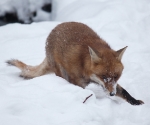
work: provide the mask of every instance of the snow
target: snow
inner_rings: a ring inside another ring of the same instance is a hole
[[[150,41],[150,24],[149,26],[150,18],[150,2],[147,0],[115,0],[111,1],[107,0],[84,0],[80,1],[76,0],[71,1],[67,0],[59,1],[61,0],[54,0],[51,2],[55,3],[53,15],[53,21],[37,23],[33,23],[29,25],[16,24],[12,24],[0,27],[0,104],[0,124],[3,125],[65,125],[111,125],[150,125],[150,97],[149,99],[150,91],[149,79],[150,77],[150,70],[149,66],[150,62]],[[122,86],[135,98],[143,100],[146,104],[138,106],[133,106],[117,97],[110,97],[105,94],[100,86],[97,86],[91,83],[85,90],[77,86],[70,84],[65,80],[52,74],[48,74],[43,76],[28,80],[23,79],[19,77],[20,70],[14,67],[11,67],[5,64],[5,61],[12,58],[20,60],[31,65],[36,65],[42,62],[45,57],[45,42],[48,35],[55,26],[63,21],[73,21],[71,20],[82,22],[86,24],[96,31],[100,36],[108,42],[113,49],[118,50],[128,45],[128,47],[124,54],[122,61],[124,65],[124,71],[118,83]],[[84,104],[83,101],[91,94],[93,94]]]
[[[45,21],[43,20],[47,21],[50,20],[50,14],[42,10],[41,7],[46,4],[51,2],[51,0],[38,0],[38,3],[37,0],[3,0],[5,1],[0,1],[0,16],[2,16],[6,14],[7,13],[16,13],[16,16],[17,14],[19,20],[23,21],[25,23],[30,23],[31,19],[34,21]],[[34,12],[36,12],[36,16],[33,15]]]

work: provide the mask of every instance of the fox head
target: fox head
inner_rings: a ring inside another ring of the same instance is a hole
[[[89,51],[91,59],[91,65],[90,69],[91,73],[90,77],[92,81],[98,83],[96,84],[100,84],[103,88],[105,90],[108,92],[109,92],[110,96],[114,96],[116,94],[116,90],[117,82],[121,75],[123,70],[123,64],[121,62],[122,57],[127,47],[124,47],[124,48],[117,51],[116,51],[109,49],[103,49],[99,51],[95,50],[90,47],[89,46]]]

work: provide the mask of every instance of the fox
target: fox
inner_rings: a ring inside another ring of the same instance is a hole
[[[45,47],[46,51],[46,57],[40,65],[34,66],[28,65],[16,59],[11,59],[6,62],[10,65],[15,66],[21,70],[20,76],[25,78],[30,79],[44,75],[50,73],[54,73],[58,76],[63,78],[70,83],[83,88],[83,89],[87,86],[92,82],[98,85],[102,86],[103,90],[110,96],[118,96],[132,105],[141,105],[145,103],[141,100],[137,100],[133,97],[122,87],[117,83],[122,74],[124,67],[121,61],[124,53],[127,48],[127,46],[121,49],[116,51],[111,48],[109,44],[105,41],[93,30],[85,24],[77,22],[64,22],[57,25],[50,33],[47,38]]]

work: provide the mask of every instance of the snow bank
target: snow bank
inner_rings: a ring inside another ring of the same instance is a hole
[[[101,124],[104,125],[150,125],[150,97],[149,99],[150,91],[150,87],[149,83],[150,71],[149,67],[150,61],[149,56],[150,58],[150,34],[150,1],[130,0],[123,1],[117,0],[110,1],[106,0],[93,0],[93,4],[87,0],[86,4],[92,4],[91,17],[86,17],[76,14],[80,5],[78,1],[74,0],[75,1],[68,1],[70,6],[68,6],[68,11],[63,11],[64,19],[61,14],[59,15],[54,15],[59,22],[54,21],[52,22],[34,23],[30,25],[13,24],[0,27],[0,103],[0,123],[3,125],[49,125],[97,125]],[[36,65],[42,62],[45,57],[45,41],[49,33],[55,26],[63,21],[68,21],[70,20],[74,20],[86,23],[93,29],[116,50],[128,45],[128,47],[123,58],[123,63],[125,67],[123,74],[118,83],[124,87],[129,93],[137,99],[143,100],[146,104],[139,106],[133,106],[119,98],[114,97],[112,98],[106,96],[100,87],[93,84],[90,85],[85,89],[70,84],[63,79],[52,74],[50,74],[29,80],[25,80],[19,77],[18,78],[20,71],[16,68],[7,66],[4,62],[8,59],[14,58],[19,59],[27,63],[27,64]],[[52,2],[57,2],[55,5],[64,7],[67,2],[57,1]],[[88,95],[93,94],[93,96],[88,99],[85,104],[82,103]],[[87,13],[91,8],[86,8]],[[68,15],[72,12],[72,18]],[[80,10],[80,14],[85,11]],[[85,5],[81,6],[83,10]],[[100,9],[98,11],[98,4]]]
[[[52,0],[53,9],[52,10],[52,19],[56,21],[65,21],[82,20],[95,20],[97,23],[98,21],[94,19],[99,19],[99,20],[100,21],[107,17],[108,19],[109,20],[105,20],[107,24],[107,22],[112,21],[115,19],[115,21],[126,20],[131,19],[129,20],[133,20],[138,16],[144,14],[145,16],[150,13],[148,12],[149,8],[149,2],[145,0],[141,2],[141,0],[115,0],[111,1],[107,0],[81,0],[83,1],[77,0],[71,0],[73,1],[65,0],[61,0],[63,1],[57,0]],[[100,22],[98,23],[102,23],[102,24],[104,23]]]
[[[38,0],[38,3],[37,0],[3,0],[5,1],[0,1],[0,16],[4,16],[7,13],[12,13],[16,14],[19,20],[25,23],[31,23],[31,21],[43,21],[50,20],[50,13],[48,13],[42,10],[42,6],[45,6],[43,5],[51,3],[51,0]],[[36,14],[36,15],[33,14],[37,13]]]

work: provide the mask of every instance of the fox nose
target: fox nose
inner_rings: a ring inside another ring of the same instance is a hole
[[[114,96],[116,94],[114,92],[110,92],[110,96]]]

